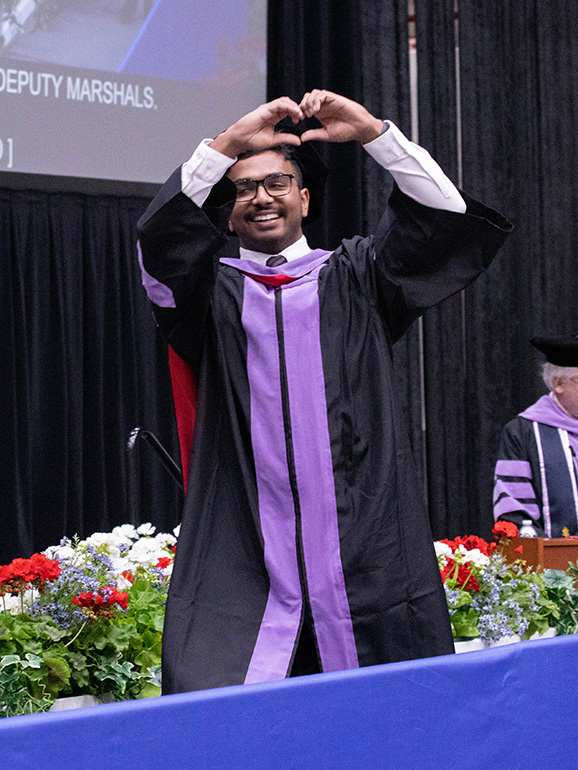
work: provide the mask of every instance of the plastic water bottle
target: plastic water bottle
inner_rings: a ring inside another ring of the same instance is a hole
[[[518,537],[536,538],[539,537],[538,533],[531,519],[526,519],[522,521],[522,525],[518,532]]]

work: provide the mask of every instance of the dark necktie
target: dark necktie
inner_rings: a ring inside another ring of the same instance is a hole
[[[270,267],[274,267],[279,266],[286,263],[287,259],[281,255],[273,255],[266,260],[266,265]]]

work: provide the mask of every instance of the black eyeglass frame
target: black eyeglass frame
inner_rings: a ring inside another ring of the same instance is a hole
[[[281,172],[274,172],[261,179],[244,178],[236,180],[233,182],[237,190],[237,195],[236,200],[242,202],[248,202],[253,200],[256,196],[260,185],[262,185],[268,195],[272,197],[282,197],[289,194],[291,192],[292,184],[292,180],[296,179],[295,175]],[[267,186],[267,180],[277,180],[281,178],[289,178],[289,185],[287,190],[280,193],[269,190]],[[238,187],[241,183],[247,185],[250,182],[254,187],[254,192],[249,196],[240,198],[238,192]]]

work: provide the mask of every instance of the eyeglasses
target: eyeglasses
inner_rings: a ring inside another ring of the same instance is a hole
[[[291,174],[281,173],[272,173],[260,180],[250,179],[239,179],[234,182],[236,189],[236,200],[241,202],[253,200],[257,194],[259,185],[262,185],[268,195],[272,197],[281,197],[290,193],[292,181],[295,177]]]

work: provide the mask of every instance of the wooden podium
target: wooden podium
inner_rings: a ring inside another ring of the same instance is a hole
[[[578,559],[578,538],[521,538],[517,537],[512,539],[503,552],[508,562],[523,559],[531,566],[566,571],[570,562],[575,563]],[[521,546],[522,552],[514,551]]]

